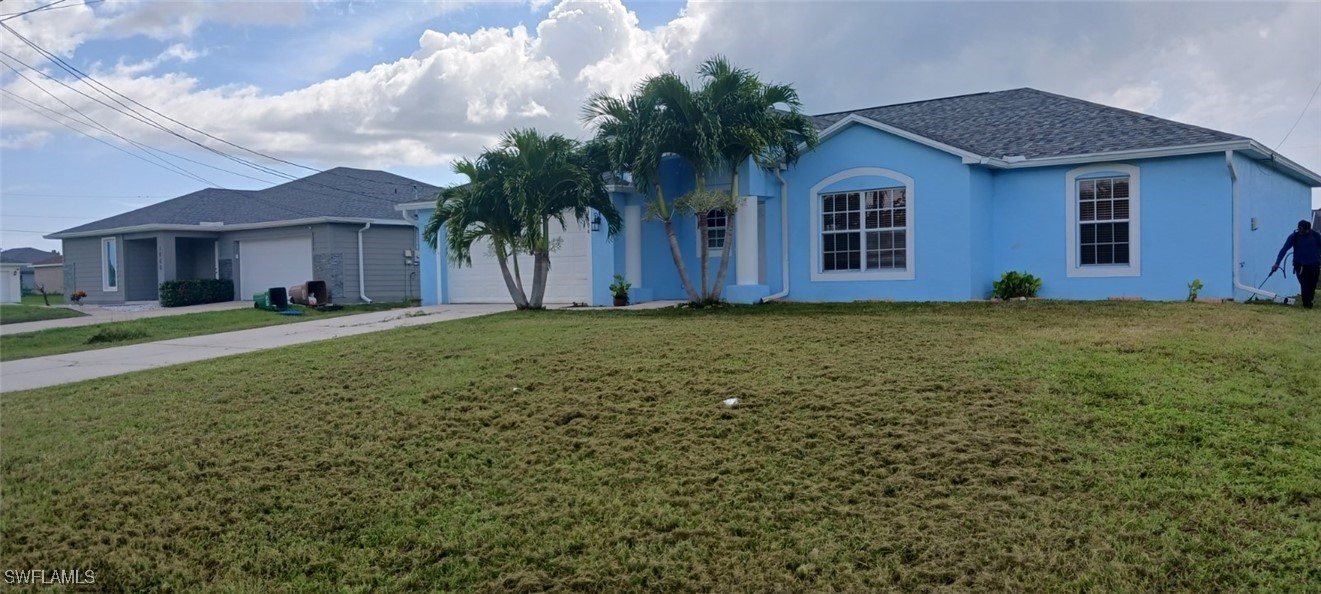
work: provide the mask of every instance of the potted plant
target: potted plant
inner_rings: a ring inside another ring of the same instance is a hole
[[[625,278],[621,275],[615,274],[614,281],[609,287],[609,289],[613,295],[613,299],[614,306],[626,306],[629,302],[629,297],[628,292],[631,287],[631,283],[627,282]]]

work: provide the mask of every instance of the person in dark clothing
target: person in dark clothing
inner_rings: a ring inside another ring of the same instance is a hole
[[[1311,221],[1300,220],[1296,231],[1287,238],[1272,268],[1272,273],[1278,270],[1287,252],[1292,249],[1294,253],[1293,260],[1293,269],[1301,288],[1301,297],[1304,307],[1309,309],[1313,308],[1315,294],[1321,269],[1321,232],[1312,229]]]

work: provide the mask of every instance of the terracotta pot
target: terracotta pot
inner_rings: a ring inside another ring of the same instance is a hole
[[[619,307],[628,305],[628,297],[614,297],[613,303],[615,307]]]

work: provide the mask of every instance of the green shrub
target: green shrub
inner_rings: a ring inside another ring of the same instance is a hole
[[[120,342],[144,338],[150,335],[143,328],[128,326],[116,326],[112,325],[100,330],[95,334],[86,339],[86,344],[90,344]]]
[[[159,291],[159,299],[162,307],[173,307],[230,301],[234,299],[234,290],[233,281],[228,279],[199,279],[197,280],[187,280],[167,281],[160,284]]]
[[[1195,279],[1188,284],[1189,292],[1187,299],[1188,302],[1194,302],[1198,297],[1199,291],[1205,286],[1199,279]]]
[[[1022,297],[1034,298],[1042,286],[1042,280],[1026,272],[1009,271],[1002,274],[1000,280],[994,282],[992,297],[1002,299],[1010,299]]]

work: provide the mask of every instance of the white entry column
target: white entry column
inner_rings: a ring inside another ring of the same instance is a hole
[[[734,250],[736,269],[736,285],[725,288],[725,297],[728,301],[736,303],[754,303],[769,294],[769,288],[765,285],[759,284],[759,262],[761,254],[759,219],[759,196],[742,196],[736,213],[734,231],[735,241]]]
[[[641,204],[631,203],[624,206],[625,263],[625,279],[634,287],[642,287],[642,253],[643,209]]]

